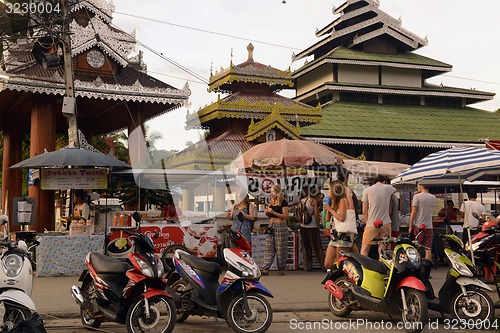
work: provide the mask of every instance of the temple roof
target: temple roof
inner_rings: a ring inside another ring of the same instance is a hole
[[[448,147],[459,144],[466,145],[478,144],[479,140],[491,137],[496,137],[500,126],[500,114],[467,107],[463,108],[378,104],[364,104],[358,103],[336,102],[323,106],[323,118],[321,123],[309,126],[301,129],[301,135],[308,137],[322,143],[335,143],[392,146],[439,147]]]
[[[230,68],[223,69],[210,76],[208,91],[223,92],[232,92],[238,90],[240,86],[233,84],[239,82],[261,84],[268,86],[270,91],[274,91],[282,89],[288,89],[293,88],[293,82],[290,69],[286,71],[279,70],[268,65],[264,65],[254,61],[253,56],[254,46],[250,43],[247,48],[248,52],[248,60],[238,65],[233,65],[231,60]]]
[[[334,10],[334,14],[340,14],[340,17],[315,33],[319,37],[327,36],[305,50],[294,56],[294,61],[314,54],[316,58],[320,57],[336,47],[341,46],[345,46],[349,48],[362,48],[362,45],[376,39],[385,41],[396,47],[398,53],[403,52],[413,51],[423,46],[427,45],[427,40],[420,37],[402,27],[402,22],[380,10],[378,0],[348,0],[338,8]]]
[[[293,73],[294,78],[310,71],[324,64],[332,64],[330,63],[366,66],[380,66],[421,70],[425,79],[443,73],[452,71],[452,65],[442,62],[411,52],[407,52],[396,54],[374,53],[370,53],[339,46],[334,49],[330,52],[304,65]]]
[[[230,129],[216,137],[209,138],[200,141],[190,146],[168,159],[164,161],[164,167],[168,169],[203,170],[229,170],[231,163],[244,152],[254,146],[254,144],[246,140],[243,133]],[[161,164],[152,167],[162,168]]]
[[[242,90],[234,93],[222,99],[219,97],[217,101],[192,114],[188,114],[186,124],[187,128],[198,128],[202,127],[206,128],[209,123],[218,119],[228,118],[251,119],[259,121],[262,120],[275,110],[279,112],[283,119],[289,122],[293,122],[298,121],[303,126],[321,121],[321,106],[313,107],[306,104],[294,101],[290,98],[284,97],[274,93],[261,91],[259,92]]]

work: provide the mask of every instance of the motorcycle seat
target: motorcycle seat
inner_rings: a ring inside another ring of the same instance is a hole
[[[378,272],[378,273],[385,274],[387,273],[387,268],[383,263],[378,260],[376,260],[360,254],[352,252],[351,252],[344,253],[344,256],[349,257],[355,260],[361,264],[361,265],[367,269]]]
[[[187,263],[190,266],[195,269],[198,269],[205,272],[213,274],[219,274],[222,272],[219,264],[214,262],[209,262],[204,259],[191,255],[187,253],[181,253],[180,255],[180,259]]]
[[[98,253],[90,253],[90,260],[93,266],[97,273],[124,273],[133,267],[129,264],[116,258],[105,255]]]

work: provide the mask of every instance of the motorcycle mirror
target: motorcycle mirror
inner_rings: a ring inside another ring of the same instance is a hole
[[[475,212],[472,212],[473,217],[477,219],[478,220],[480,220],[481,219],[479,215]]]
[[[160,235],[159,233],[160,232],[156,230],[153,237],[154,239],[158,239]]]
[[[140,222],[141,218],[141,217],[140,213],[136,211],[137,212],[134,212],[132,216],[133,218],[136,222]]]
[[[374,227],[377,228],[381,228],[383,225],[383,221],[380,219],[375,219],[373,222]]]

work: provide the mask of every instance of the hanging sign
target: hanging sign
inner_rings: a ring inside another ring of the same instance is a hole
[[[326,174],[312,176],[307,174],[287,174],[286,177],[280,174],[241,173],[237,176],[246,177],[246,181],[248,192],[248,194],[256,198],[259,203],[267,204],[270,199],[271,190],[272,186],[276,184],[280,185],[286,195],[285,198],[290,206],[299,202],[301,195],[302,188],[305,186],[313,186],[318,190],[322,189],[324,183],[329,176]]]
[[[69,169],[41,169],[41,189],[45,190],[70,189],[107,189],[107,169],[84,169],[73,168]]]

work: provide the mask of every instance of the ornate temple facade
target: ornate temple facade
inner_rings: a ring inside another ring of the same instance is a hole
[[[126,129],[130,132],[148,120],[184,105],[191,93],[187,84],[180,90],[148,75],[141,52],[135,54],[136,39],[131,35],[111,26],[114,6],[110,0],[90,0],[76,1],[70,0],[67,5],[71,40],[71,52],[77,120],[79,127],[87,138]],[[30,156],[54,150],[57,133],[68,133],[67,119],[62,111],[62,102],[67,89],[63,63],[62,25],[56,19],[44,21],[38,17],[39,22],[44,22],[47,26],[29,29],[26,38],[15,40],[4,38],[3,43],[3,56],[0,61],[0,127],[4,135],[4,147],[2,201],[11,203],[13,197],[21,196],[21,171],[8,168],[21,160],[21,149],[22,133],[30,133]],[[29,187],[29,197],[36,197],[37,230],[53,229],[54,213],[54,191],[44,191],[36,184]]]
[[[254,47],[250,43],[247,48],[248,52],[248,60],[235,66],[231,60],[229,67],[218,71],[210,76],[208,91],[220,93],[216,101],[194,113],[187,115],[186,129],[205,129],[210,131],[207,137],[178,153],[170,159],[163,161],[161,167],[168,169],[201,170],[207,171],[228,170],[235,159],[253,146],[263,142],[277,140],[284,138],[291,139],[300,139],[301,128],[320,122],[321,118],[321,107],[317,106],[311,106],[277,94],[278,90],[294,88],[291,70],[283,71],[255,61],[253,55]],[[185,184],[183,200],[186,209],[191,210],[193,206],[193,194],[194,188]],[[224,211],[225,195],[225,188],[220,187],[214,190],[219,200],[215,204],[215,211]],[[220,94],[227,94],[223,98]]]
[[[418,54],[413,52],[427,45],[427,41],[402,27],[402,20],[394,18],[379,9],[379,0],[348,0],[332,12],[339,16],[325,27],[316,31],[318,42],[294,56],[295,61],[305,60],[305,64],[292,73],[296,89],[295,100],[310,105],[322,104],[322,119],[320,123],[302,129],[301,135],[353,156],[363,155],[369,160],[406,163],[412,164],[434,151],[456,146],[483,145],[479,140],[496,137],[500,121],[500,115],[470,107],[471,104],[491,100],[494,93],[429,84],[426,80],[452,71],[451,65]]]

